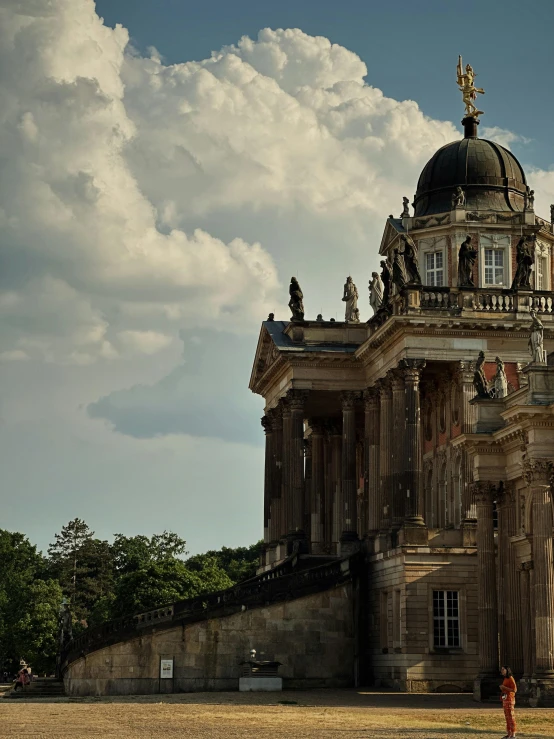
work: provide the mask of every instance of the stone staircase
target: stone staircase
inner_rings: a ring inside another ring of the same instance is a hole
[[[55,678],[37,678],[22,689],[15,690],[11,690],[6,697],[17,699],[22,698],[26,699],[30,698],[57,697],[61,697],[65,696],[65,690],[63,681]]]

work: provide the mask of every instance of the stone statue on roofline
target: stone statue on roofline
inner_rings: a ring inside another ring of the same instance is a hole
[[[404,261],[402,253],[398,249],[394,249],[393,253],[392,272],[392,281],[396,288],[399,294],[405,286],[407,281]]]
[[[530,337],[528,342],[528,346],[532,357],[532,362],[542,364],[546,363],[546,354],[543,343],[544,341],[544,328],[542,323],[534,310],[530,310],[530,314],[532,319],[532,323]]]
[[[383,295],[380,309],[387,309],[390,303],[392,280],[392,268],[388,258],[379,262],[382,269],[381,274],[381,279],[383,286]]]
[[[359,310],[357,306],[358,297],[359,297],[356,286],[353,282],[352,277],[348,276],[344,287],[342,301],[346,303],[345,310],[345,321],[352,323],[359,323]]]
[[[504,365],[504,363],[498,356],[495,358],[496,366],[496,372],[494,378],[494,383],[492,395],[496,398],[505,398],[508,394],[508,383]]]
[[[290,299],[288,305],[292,314],[291,321],[304,321],[304,315],[303,294],[297,279],[293,276],[290,283],[289,290]]]
[[[372,278],[369,283],[369,301],[375,315],[379,310],[383,303],[383,297],[384,287],[378,272],[372,272]]]
[[[527,186],[526,205],[526,210],[534,211],[535,192]]]
[[[403,199],[403,210],[400,216],[400,218],[408,218],[410,217],[409,206],[409,200],[408,198],[404,196]]]
[[[474,387],[478,398],[491,398],[492,396],[488,387],[488,383],[484,372],[485,356],[484,352],[480,350],[478,359],[476,363],[473,381]]]
[[[553,223],[554,225],[554,204],[551,204],[550,207],[550,215],[551,223]]]
[[[456,190],[452,196],[452,208],[460,208],[465,207],[466,203],[466,198],[464,190],[461,186],[457,186]]]
[[[516,258],[517,266],[511,288],[513,290],[524,289],[531,290],[531,273],[535,259],[535,236],[530,236],[522,235],[516,247]]]
[[[412,284],[421,285],[421,277],[418,269],[416,248],[415,244],[409,235],[404,234],[400,236],[404,246],[402,255],[408,284]]]
[[[472,236],[468,234],[465,240],[460,247],[458,255],[458,287],[475,287],[472,275],[474,266],[477,256],[477,249],[472,246]]]

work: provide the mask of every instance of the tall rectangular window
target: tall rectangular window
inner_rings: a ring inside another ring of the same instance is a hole
[[[541,256],[536,256],[535,261],[535,290],[544,290],[548,289],[546,283],[546,259]]]
[[[433,642],[435,647],[460,647],[459,603],[459,593],[456,591],[433,591]]]
[[[425,284],[428,286],[444,286],[444,256],[442,251],[437,251],[435,252],[429,252],[425,254]]]
[[[485,285],[490,286],[502,286],[504,283],[504,250],[500,249],[485,249],[484,253],[485,257]]]

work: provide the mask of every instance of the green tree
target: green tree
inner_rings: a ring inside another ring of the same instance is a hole
[[[15,671],[22,657],[31,663],[34,669],[52,669],[55,661],[57,626],[57,615],[61,600],[61,590],[56,582],[46,578],[46,562],[42,556],[23,534],[0,529],[0,667]]]
[[[49,673],[54,670],[58,644],[58,622],[60,605],[63,597],[62,590],[57,580],[37,580],[29,586],[27,593],[27,606],[16,625],[14,639],[16,653],[22,655],[36,673]]]
[[[241,547],[235,548],[223,547],[219,550],[210,550],[203,554],[195,555],[186,560],[187,567],[195,571],[200,571],[205,565],[206,560],[211,558],[215,560],[217,564],[228,576],[232,583],[240,582],[255,576],[259,562],[262,540],[248,547]]]
[[[232,583],[227,576],[217,565],[215,560],[208,562],[206,567],[200,572],[191,571],[183,561],[171,556],[165,559],[150,562],[138,569],[125,573],[117,579],[115,587],[115,597],[112,607],[112,613],[115,617],[148,610],[170,604],[177,601],[231,587]]]
[[[175,533],[165,531],[162,533],[149,537],[142,535],[127,537],[121,534],[116,534],[112,548],[116,575],[121,575],[136,571],[150,564],[176,558],[186,554],[186,541],[182,539]]]

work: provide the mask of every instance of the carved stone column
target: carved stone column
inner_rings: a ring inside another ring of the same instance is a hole
[[[392,501],[391,456],[391,449],[394,442],[394,434],[392,412],[392,391],[388,379],[384,379],[379,382],[380,402],[380,422],[381,439],[380,450],[380,501],[381,505],[380,516],[380,533],[385,534],[390,527],[392,519],[391,505]]]
[[[479,663],[480,669],[478,681],[479,697],[483,697],[482,684],[488,678],[496,678],[499,670],[498,649],[498,629],[497,594],[493,514],[493,503],[495,491],[495,485],[490,482],[477,482],[472,484],[472,491],[477,510],[478,610]]]
[[[419,384],[422,371],[425,366],[425,360],[419,359],[404,359],[399,363],[404,375],[405,399],[405,420],[406,418],[404,445],[404,472],[402,488],[405,498],[404,506],[405,508],[404,527],[424,527],[423,508],[423,473],[421,427],[420,392]]]
[[[534,679],[554,681],[554,579],[552,502],[550,484],[552,476],[553,466],[549,460],[541,459],[527,462],[524,466],[524,477],[529,487],[532,498],[532,506],[534,582],[535,630],[535,664]]]
[[[281,535],[284,536],[292,529],[292,507],[291,484],[290,454],[291,450],[291,409],[287,399],[283,398],[281,401],[282,409],[282,457],[281,500],[282,515],[281,528]]]
[[[402,370],[397,368],[389,371],[392,393],[392,412],[393,442],[389,451],[390,457],[391,503],[392,527],[398,529],[404,520],[405,505],[405,492],[403,488],[403,470],[405,466],[405,451],[406,405],[404,374]]]
[[[290,483],[291,505],[291,516],[289,532],[290,538],[296,541],[305,542],[305,533],[303,529],[304,513],[304,412],[308,391],[292,389],[287,392],[287,400],[291,411],[290,432]]]
[[[518,574],[514,551],[510,538],[516,534],[516,516],[514,491],[509,483],[497,491],[498,526],[498,583],[499,601],[498,605],[500,644],[500,663],[510,665],[515,675],[521,675],[523,671],[523,656],[521,620],[521,600]]]
[[[519,571],[522,619],[523,653],[523,679],[527,681],[531,679],[534,669],[533,627],[534,621],[534,615],[531,608],[530,571],[533,565],[532,561],[522,563]]]
[[[356,468],[356,404],[360,393],[348,392],[341,393],[342,418],[343,422],[342,437],[342,479],[341,544],[341,552],[352,543],[358,541],[357,526],[357,491]]]
[[[460,395],[460,422],[462,434],[472,434],[477,418],[477,406],[468,403],[475,397],[475,389],[473,383],[475,365],[474,361],[459,361],[456,373]],[[470,457],[465,448],[462,452],[462,471],[461,488],[462,510],[462,522],[474,522],[476,518],[475,504],[470,493],[470,486],[473,481],[473,471]]]
[[[271,474],[272,478],[271,489],[271,501],[270,514],[269,537],[270,543],[275,544],[286,533],[283,528],[282,491],[282,465],[283,443],[283,415],[282,406],[279,404],[276,408],[271,410],[269,414],[273,432],[272,437],[272,444],[273,454]]]
[[[308,546],[308,550],[311,551],[311,546],[312,536],[311,529],[312,521],[311,517],[312,505],[312,491],[313,487],[312,482],[312,438],[310,434],[309,438],[304,439],[304,486],[303,515],[302,530],[304,531],[306,542]]]
[[[318,553],[323,552],[324,538],[323,528],[325,500],[324,475],[324,431],[323,422],[313,419],[310,421],[311,431],[311,495],[310,506],[311,528],[311,547],[312,553]]]
[[[368,515],[367,527],[370,536],[376,536],[379,530],[382,510],[383,506],[381,498],[380,473],[379,463],[380,459],[380,438],[381,434],[380,423],[380,403],[379,392],[375,387],[364,391],[364,406],[365,416],[364,431],[365,441],[364,448],[365,470],[364,478],[367,487]]]
[[[332,472],[332,545],[335,553],[339,552],[340,545],[339,545],[342,528],[342,512],[343,508],[342,499],[342,442],[341,427],[338,423],[334,423],[331,427],[330,432],[331,436]]]
[[[333,478],[332,455],[332,436],[330,432],[330,426],[326,422],[323,445],[324,465],[324,492],[323,515],[323,525],[324,549],[325,553],[332,553],[333,531],[332,527],[333,519]]]
[[[266,414],[261,418],[261,422],[265,435],[265,456],[264,479],[264,543],[269,543],[270,539],[270,535],[269,531],[270,527],[272,487],[273,438],[273,431],[270,416]]]

